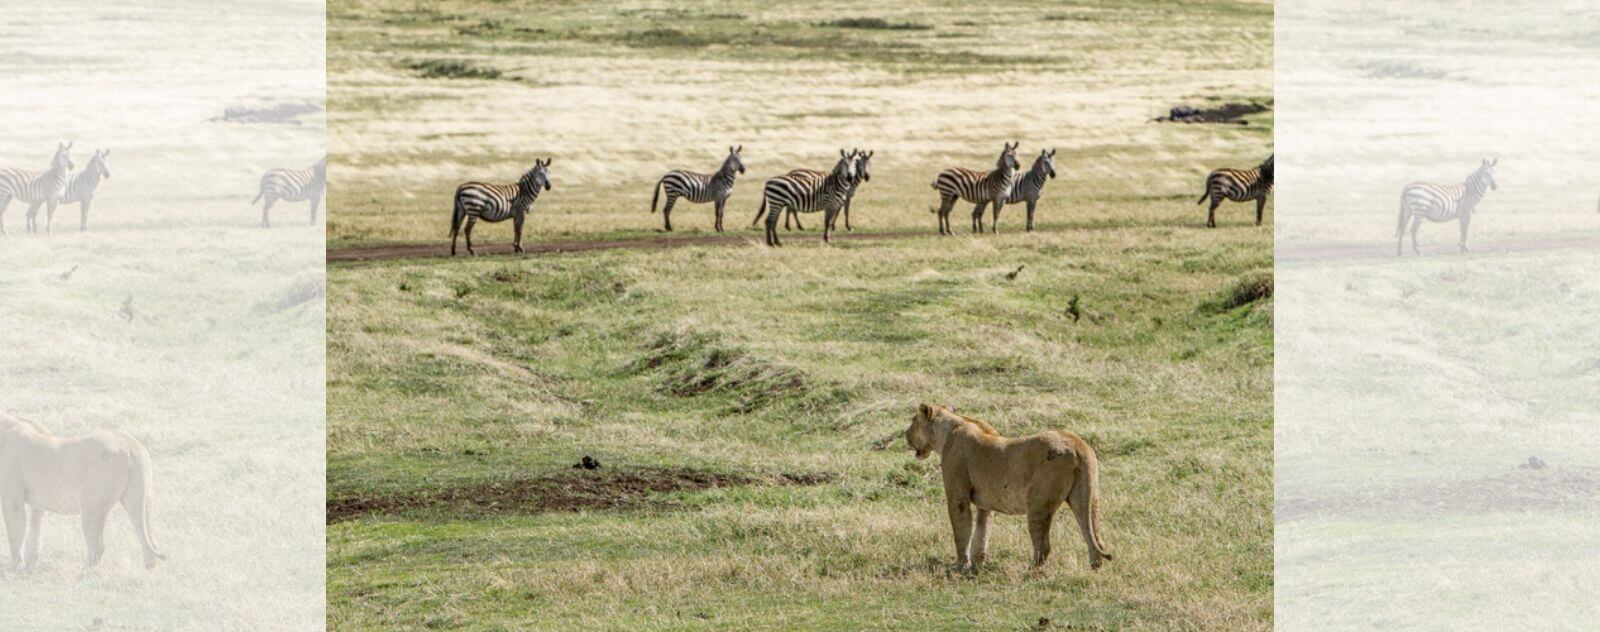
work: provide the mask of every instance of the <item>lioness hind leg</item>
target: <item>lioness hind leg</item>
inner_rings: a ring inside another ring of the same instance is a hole
[[[976,513],[976,523],[971,544],[970,563],[974,571],[985,562],[987,549],[988,533],[991,511],[979,508]]]
[[[46,511],[36,507],[31,509],[28,518],[28,527],[22,550],[22,568],[25,573],[30,572],[36,567],[40,553],[42,530],[42,520]]]
[[[1044,509],[1036,509],[1030,512],[1028,518],[1029,530],[1033,545],[1034,553],[1032,566],[1037,569],[1046,562],[1051,552],[1050,531],[1055,513],[1059,507],[1059,503]]]
[[[110,504],[87,507],[82,516],[82,530],[85,538],[87,553],[85,567],[94,567],[104,554],[104,531],[109,514]]]
[[[956,566],[958,570],[964,571],[970,570],[969,547],[973,529],[973,514],[970,501],[965,499],[948,501],[948,509],[954,535],[956,552]]]

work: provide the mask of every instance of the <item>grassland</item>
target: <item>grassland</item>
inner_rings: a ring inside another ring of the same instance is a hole
[[[450,190],[463,179],[513,179],[536,156],[554,155],[554,189],[537,203],[527,240],[648,238],[660,224],[648,211],[651,185],[669,167],[713,169],[729,144],[744,144],[748,169],[730,205],[730,228],[754,213],[760,179],[799,166],[824,167],[841,146],[877,148],[873,177],[856,197],[857,230],[925,233],[926,237],[773,249],[751,244],[535,257],[340,265],[329,269],[329,624],[344,629],[403,627],[666,629],[1016,628],[1047,627],[1265,629],[1271,625],[1271,298],[1254,291],[1271,267],[1271,227],[1249,226],[1243,205],[1225,209],[1220,230],[1206,230],[1194,198],[1210,167],[1254,164],[1272,148],[1270,111],[1241,126],[1151,124],[1172,105],[1271,99],[1271,5],[1203,2],[1175,11],[1134,3],[1006,3],[959,11],[937,4],[842,5],[727,3],[700,10],[650,5],[552,4],[521,12],[493,3],[344,2],[330,7],[330,143],[338,184],[330,201],[330,245],[444,241]],[[1089,437],[1101,454],[1108,538],[1118,561],[1090,574],[1078,543],[1058,528],[1057,557],[1043,572],[1028,572],[1025,527],[1014,517],[996,524],[992,565],[974,578],[954,574],[936,466],[913,460],[898,436],[919,400],[948,402],[1013,434],[1060,426]],[[988,166],[1003,140],[1022,140],[1025,155],[1059,146],[1058,178],[1047,186],[1039,233],[1021,235],[1021,211],[1007,210],[999,237],[934,237],[929,182],[946,165]],[[684,206],[673,217],[681,233],[710,231],[710,207]],[[479,227],[486,242],[509,240],[505,226]],[[600,460],[600,470],[573,469],[584,455]]]
[[[86,233],[79,233],[77,206],[57,211],[54,235],[23,234],[24,209],[10,205],[0,255],[0,404],[67,437],[112,428],[137,437],[151,452],[154,471],[152,526],[169,559],[147,572],[123,510],[114,509],[108,524],[106,556],[95,569],[84,571],[84,539],[76,516],[46,515],[40,565],[30,577],[0,573],[0,627],[22,630],[306,630],[324,623],[323,425],[323,238],[298,212],[285,228],[263,231],[249,202],[262,169],[312,162],[323,148],[320,116],[309,116],[302,125],[260,125],[208,122],[229,107],[293,99],[321,99],[321,3],[239,2],[220,14],[205,1],[118,8],[94,2],[71,2],[0,18],[0,72],[8,78],[6,132],[0,139],[0,165],[43,167],[58,142],[70,141],[80,169],[96,148],[110,148],[111,179],[102,182]]]
[[[1594,94],[1581,79],[1599,70],[1591,54],[1593,7],[1509,3],[1466,14],[1447,2],[1373,8],[1297,2],[1280,7],[1279,81],[1281,168],[1277,247],[1281,253],[1325,243],[1371,245],[1373,253],[1392,253],[1399,189],[1412,180],[1458,183],[1483,158],[1499,158],[1498,189],[1485,198],[1470,228],[1478,254],[1457,256],[1455,224],[1427,224],[1421,230],[1421,249],[1432,256],[1328,261],[1305,260],[1277,267],[1277,619],[1289,629],[1584,629],[1596,618],[1599,476],[1594,398],[1600,377],[1593,327],[1597,314],[1596,254],[1566,240],[1600,234],[1595,130],[1579,125]],[[1515,253],[1495,252],[1496,243],[1536,241],[1544,248]]]

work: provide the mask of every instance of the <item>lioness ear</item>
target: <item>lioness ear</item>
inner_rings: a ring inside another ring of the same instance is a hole
[[[922,416],[927,417],[932,417],[932,410],[929,404],[925,403],[920,403],[920,412]]]

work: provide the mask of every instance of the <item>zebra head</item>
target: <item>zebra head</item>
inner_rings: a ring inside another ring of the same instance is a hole
[[[553,159],[549,158],[541,160],[536,158],[534,167],[523,175],[519,182],[524,194],[534,194],[541,190],[548,191],[551,187],[547,168]]]
[[[108,165],[109,148],[105,150],[97,150],[86,167],[85,172],[96,178],[110,179],[111,175]]]
[[[840,151],[841,158],[836,164],[832,171],[832,176],[846,182],[853,181],[856,174],[855,164],[857,151],[846,152],[846,150],[842,149]]]
[[[1264,181],[1270,184],[1273,180],[1274,176],[1275,166],[1274,162],[1275,154],[1271,154],[1259,167],[1261,173]]]
[[[1484,159],[1477,171],[1473,174],[1472,179],[1482,181],[1487,184],[1490,190],[1497,190],[1497,184],[1494,177],[1494,170],[1499,159],[1491,160]]]
[[[1056,152],[1055,148],[1047,151],[1041,149],[1041,153],[1034,163],[1033,170],[1037,171],[1041,171],[1050,178],[1053,179],[1057,177],[1053,159]]]
[[[870,159],[876,151],[863,151],[857,150],[857,158],[855,166],[856,176],[862,181],[870,181]]]
[[[60,143],[52,162],[51,169],[71,170],[75,168],[75,164],[70,157],[70,150],[73,143]]]
[[[997,162],[997,168],[1003,171],[1007,170],[1014,172],[1020,169],[1020,164],[1016,157],[1016,150],[1020,143],[1015,141],[1014,143],[1006,143],[1002,152]]]
[[[731,174],[736,172],[740,174],[745,174],[745,168],[740,155],[742,151],[742,145],[730,146],[728,156],[725,160],[721,168],[722,171]]]

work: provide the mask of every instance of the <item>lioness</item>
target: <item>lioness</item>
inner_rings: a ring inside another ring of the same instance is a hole
[[[119,432],[103,431],[68,439],[55,437],[39,423],[11,415],[0,408],[0,503],[10,547],[9,570],[30,572],[37,562],[43,513],[82,514],[82,527],[87,545],[87,566],[96,565],[104,551],[103,533],[110,510],[121,501],[142,547],[146,569],[165,557],[158,548],[149,528],[149,505],[151,494],[151,463],[145,448],[135,439]]]
[[[960,570],[975,570],[985,561],[990,513],[1027,514],[1034,550],[1033,567],[1044,564],[1051,550],[1049,531],[1057,509],[1066,501],[1072,508],[1088,548],[1091,568],[1098,569],[1104,560],[1113,560],[1099,537],[1097,459],[1088,442],[1070,432],[1053,430],[1017,438],[1004,438],[986,422],[956,414],[950,407],[922,404],[905,435],[918,460],[939,452],[949,514],[954,531],[957,565]],[[972,508],[977,506],[975,535]]]

